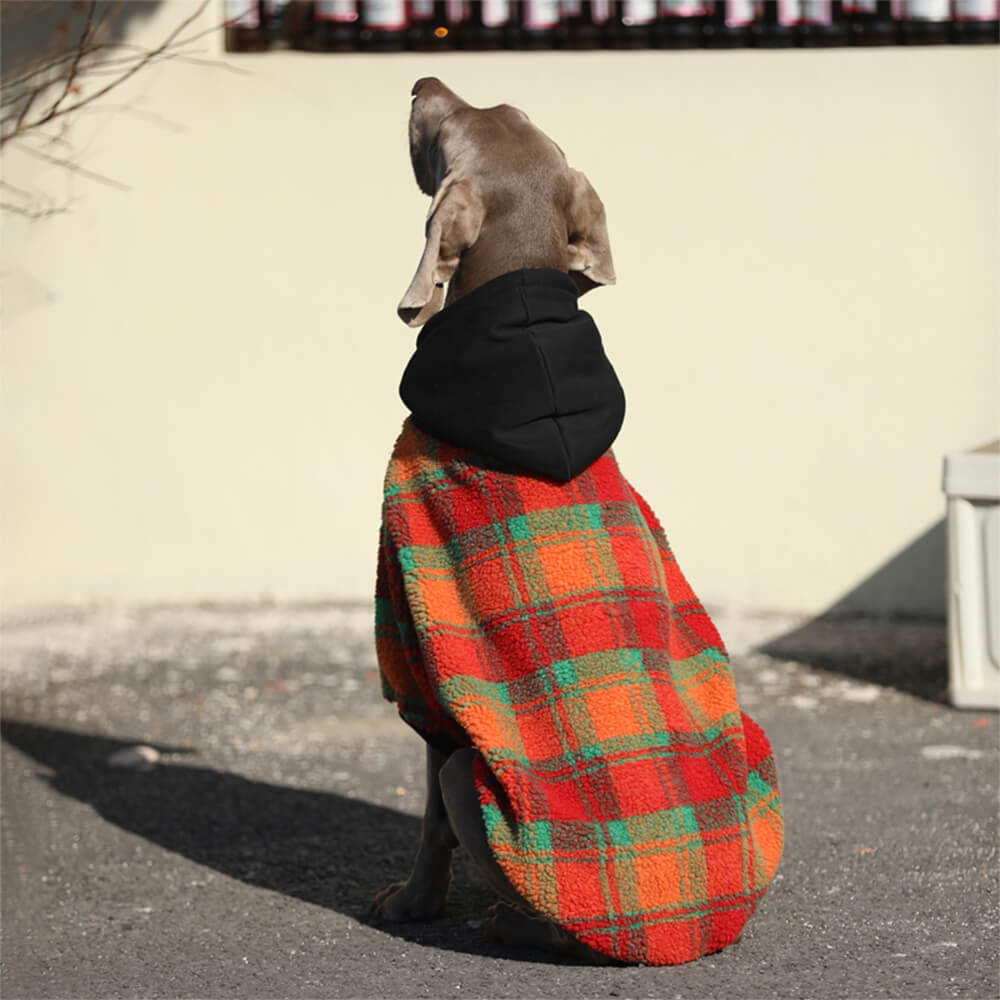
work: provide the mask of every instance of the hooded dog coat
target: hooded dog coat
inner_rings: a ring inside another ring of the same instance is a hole
[[[773,757],[763,730],[740,711],[726,650],[709,617],[682,575],[655,515],[624,478],[609,447],[621,424],[625,402],[590,317],[577,308],[575,285],[557,271],[528,270],[497,278],[444,310],[425,325],[400,389],[412,411],[395,446],[386,475],[376,591],[376,642],[384,693],[418,732],[442,750],[469,745],[478,751],[474,773],[490,848],[512,885],[537,911],[608,957],[630,962],[678,965],[735,942],[775,875],[783,845],[782,813]]]

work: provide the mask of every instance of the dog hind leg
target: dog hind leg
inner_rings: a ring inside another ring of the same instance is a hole
[[[411,874],[407,880],[389,886],[378,894],[372,904],[372,911],[383,918],[395,922],[434,920],[443,913],[451,877],[451,856],[458,843],[450,825],[442,796],[439,775],[447,759],[445,755],[428,744],[426,752],[426,773],[427,783],[426,802],[420,842]]]
[[[458,841],[474,860],[486,880],[503,901],[492,908],[484,929],[488,935],[516,947],[527,947],[576,958],[585,962],[604,963],[611,961],[580,942],[558,925],[536,913],[512,886],[490,850],[474,780],[473,769],[476,753],[473,749],[459,749],[452,754],[440,771],[441,791],[452,829]]]

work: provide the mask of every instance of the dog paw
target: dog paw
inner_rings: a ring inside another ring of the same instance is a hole
[[[408,882],[401,882],[389,886],[377,895],[372,903],[371,910],[373,914],[391,922],[406,922],[429,921],[441,916],[445,908],[447,886],[441,891],[432,891],[412,885]]]

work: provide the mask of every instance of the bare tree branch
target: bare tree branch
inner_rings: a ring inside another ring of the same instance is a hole
[[[180,34],[200,17],[212,0],[202,0],[195,10],[156,48],[146,52],[122,73],[102,88],[74,103],[64,107],[59,107],[67,93],[71,90],[80,58],[73,61],[63,94],[46,112],[36,119],[27,122],[20,116],[14,128],[11,132],[0,137],[0,146],[23,133],[40,127],[58,117],[69,114],[97,100],[129,79],[146,66],[169,51]],[[90,24],[89,18],[77,55],[82,55]],[[176,44],[185,45],[196,39],[192,38]],[[204,32],[195,37],[200,37],[210,32]],[[95,0],[91,0],[92,11]]]
[[[37,0],[0,0],[1,29],[12,44],[4,49],[5,63],[0,81],[0,157],[16,152],[61,168],[67,178],[80,177],[124,191],[131,190],[126,183],[78,164],[69,134],[69,123],[93,112],[124,112],[182,132],[182,127],[158,114],[122,102],[108,103],[104,98],[150,65],[168,60],[192,65],[225,68],[244,75],[245,68],[208,57],[196,43],[224,28],[222,23],[212,19],[208,28],[192,28],[216,0],[191,1],[183,20],[153,49],[127,40],[127,25],[134,17],[147,18],[156,5],[120,0],[76,0],[72,3]],[[35,219],[65,211],[69,203],[0,179],[0,210]]]

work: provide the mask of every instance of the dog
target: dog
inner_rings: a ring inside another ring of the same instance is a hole
[[[584,174],[570,167],[562,150],[514,106],[473,107],[434,77],[413,85],[409,127],[410,159],[419,189],[431,198],[422,257],[396,312],[406,325],[423,328],[400,387],[410,413],[387,472],[376,596],[376,641],[384,692],[425,739],[427,794],[421,837],[410,876],[376,896],[373,913],[391,922],[432,920],[445,909],[453,850],[462,845],[500,898],[484,927],[497,940],[585,961],[677,964],[735,943],[773,877],[784,841],[780,802],[771,749],[759,727],[739,711],[722,640],[680,573],[653,513],[621,475],[609,449],[624,419],[624,396],[591,317],[576,306],[579,295],[616,282],[603,203]]]

